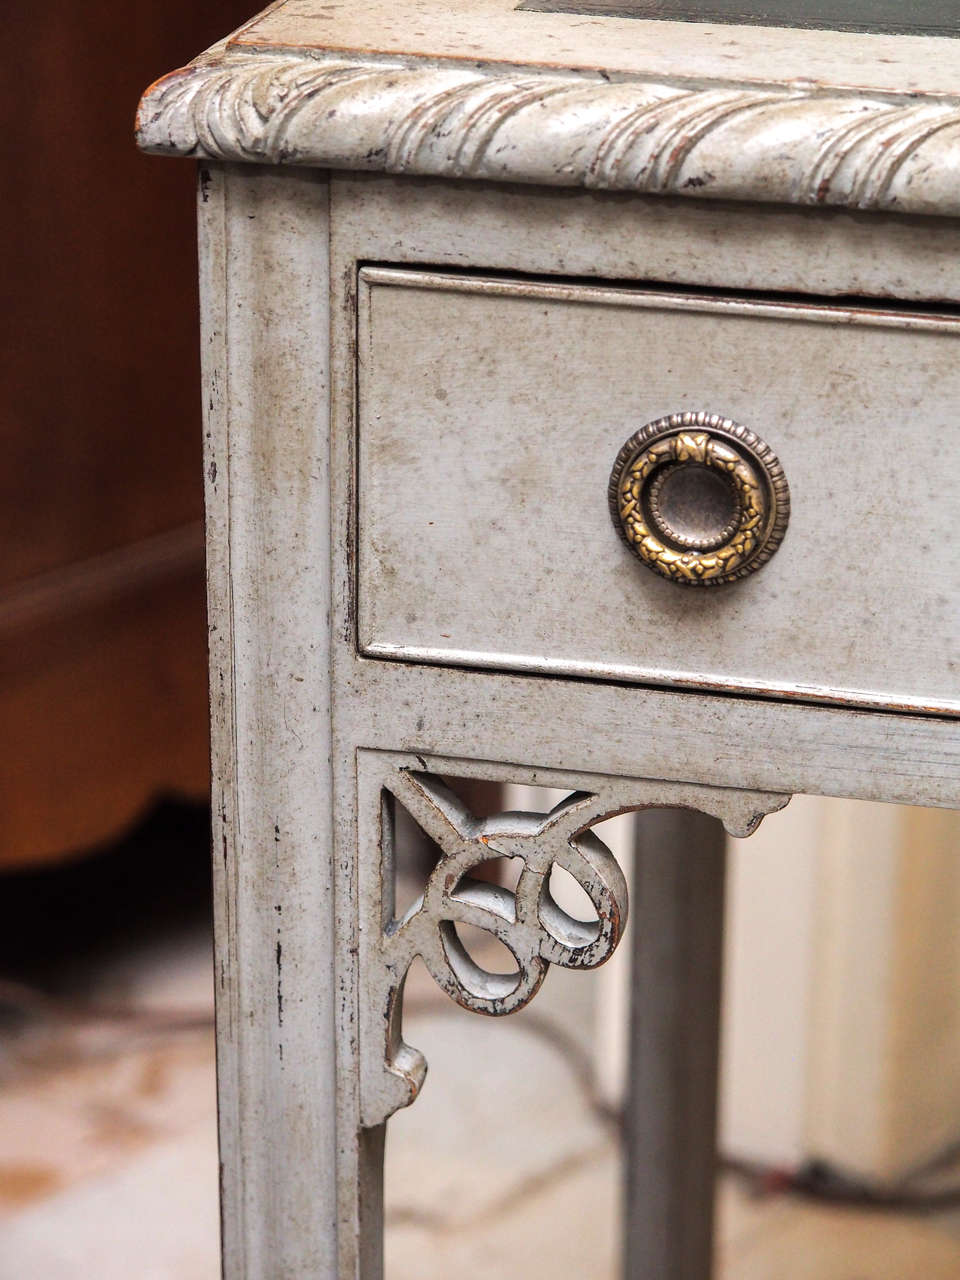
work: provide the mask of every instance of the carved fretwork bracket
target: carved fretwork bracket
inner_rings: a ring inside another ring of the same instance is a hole
[[[412,961],[419,956],[438,985],[463,1008],[495,1017],[524,1007],[538,991],[550,964],[585,969],[601,966],[617,947],[627,918],[627,886],[614,856],[590,828],[615,815],[644,808],[673,806],[697,809],[720,819],[732,835],[748,835],[766,814],[784,806],[787,796],[684,784],[556,772],[363,750],[358,755],[358,833],[359,837],[361,1108],[364,1125],[377,1125],[417,1096],[427,1069],[422,1055],[401,1040],[403,986]],[[394,814],[400,804],[441,854],[421,896],[400,919],[393,914]],[[476,818],[444,781],[444,776],[533,784],[567,791],[566,796],[546,813],[508,812]],[[497,938],[515,958],[516,971],[508,974],[489,972],[470,955],[458,935],[457,925],[471,925]],[[574,919],[553,899],[549,881],[554,866],[565,869],[588,895],[597,917],[589,923]],[[477,866],[496,858],[518,858],[522,865],[515,890],[474,877]]]

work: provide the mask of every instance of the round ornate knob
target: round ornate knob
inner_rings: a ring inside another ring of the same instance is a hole
[[[672,581],[687,585],[710,586],[732,582],[759,569],[773,554],[783,538],[789,518],[789,488],[777,456],[754,432],[727,418],[703,412],[673,414],[645,425],[624,444],[615,462],[608,490],[613,521],[628,547],[651,569]]]

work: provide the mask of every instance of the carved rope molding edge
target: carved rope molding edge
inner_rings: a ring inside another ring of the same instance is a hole
[[[464,66],[325,60],[300,54],[227,54],[200,61],[157,82],[143,97],[137,119],[137,142],[145,151],[203,158],[664,194],[952,216],[960,214],[960,103],[951,99],[887,98],[824,90],[746,87],[724,84],[699,89],[637,80],[617,82],[549,73],[485,70]]]

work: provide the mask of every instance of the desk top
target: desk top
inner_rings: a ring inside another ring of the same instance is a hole
[[[960,216],[960,40],[952,38],[661,20],[544,10],[548,1],[457,0],[281,0],[186,68],[160,80],[144,96],[138,118],[138,142],[147,151],[208,158],[591,188],[951,216]]]
[[[685,20],[701,24],[709,23],[916,35],[960,36],[955,0],[912,0],[908,8],[901,0],[737,0],[523,0],[517,8],[542,12],[562,12],[656,20]]]

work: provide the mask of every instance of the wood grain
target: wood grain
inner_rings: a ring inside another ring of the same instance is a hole
[[[4,130],[1,156],[8,181],[0,215],[5,254],[0,377],[5,391],[0,411],[0,725],[5,749],[0,775],[0,865],[21,864],[69,854],[119,832],[158,791],[183,790],[198,797],[207,791],[203,569],[198,525],[202,499],[201,435],[193,181],[189,167],[152,165],[135,150],[130,133],[133,111],[143,83],[247,15],[244,0],[205,0],[194,6],[163,6],[141,0],[124,7],[120,35],[116,3],[94,0],[81,6],[53,0],[40,24],[27,5],[5,13],[5,38],[13,50],[6,86],[17,124]]]
[[[192,565],[184,557],[172,572],[143,561],[124,583],[112,578],[112,590],[82,592],[78,571],[58,575],[66,597],[64,608],[44,607],[24,591],[0,609],[0,735],[6,745],[0,775],[0,865],[24,865],[71,854],[104,840],[131,823],[154,795],[166,791],[200,798],[207,794],[205,623],[202,557],[196,542]]]

